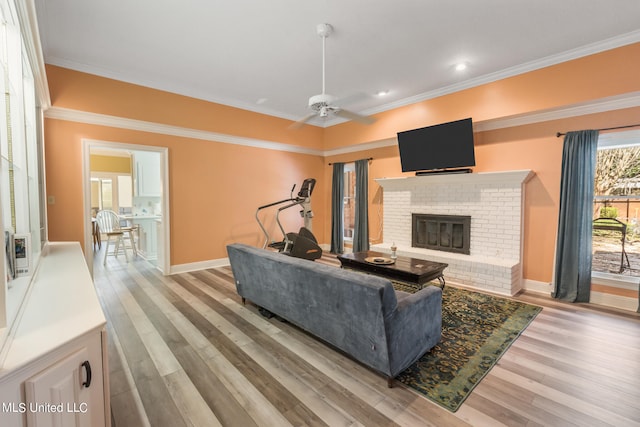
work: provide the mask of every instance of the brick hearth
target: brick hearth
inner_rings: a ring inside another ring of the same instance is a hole
[[[384,244],[374,245],[373,249],[388,252],[393,242],[397,245],[399,254],[419,258],[448,263],[449,267],[445,271],[446,280],[502,294],[515,295],[522,287],[522,244],[524,201],[524,185],[534,174],[531,170],[517,171],[445,175],[441,174],[411,177],[376,179],[383,188],[383,228]],[[411,247],[411,217],[413,213],[448,215],[471,215],[470,255],[465,255]]]

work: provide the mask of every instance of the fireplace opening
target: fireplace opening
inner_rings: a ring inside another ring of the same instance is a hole
[[[466,254],[470,254],[470,228],[471,216],[450,215],[418,214],[413,213],[412,216],[412,247],[431,249]]]

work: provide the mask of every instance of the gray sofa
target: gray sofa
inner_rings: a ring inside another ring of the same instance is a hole
[[[248,300],[294,324],[341,350],[363,364],[385,375],[391,387],[393,378],[411,365],[440,340],[442,315],[442,290],[437,286],[428,286],[414,294],[394,290],[390,281],[380,277],[342,269],[241,244],[230,244],[227,248],[237,290],[243,301]]]

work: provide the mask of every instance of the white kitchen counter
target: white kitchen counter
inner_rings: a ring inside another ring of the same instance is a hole
[[[147,214],[145,215],[119,215],[119,217],[126,220],[130,220],[135,221],[135,220],[152,219],[161,219],[162,217],[161,215]]]

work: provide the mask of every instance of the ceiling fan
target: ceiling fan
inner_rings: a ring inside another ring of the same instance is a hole
[[[376,121],[373,117],[361,115],[343,108],[341,106],[349,101],[353,102],[356,97],[351,97],[339,99],[329,94],[325,93],[325,62],[326,38],[333,32],[333,28],[329,23],[317,24],[317,33],[322,39],[322,94],[311,96],[308,102],[308,107],[313,111],[310,114],[295,122],[291,127],[297,129],[316,116],[324,118],[332,114],[344,118],[366,124],[371,124]]]

